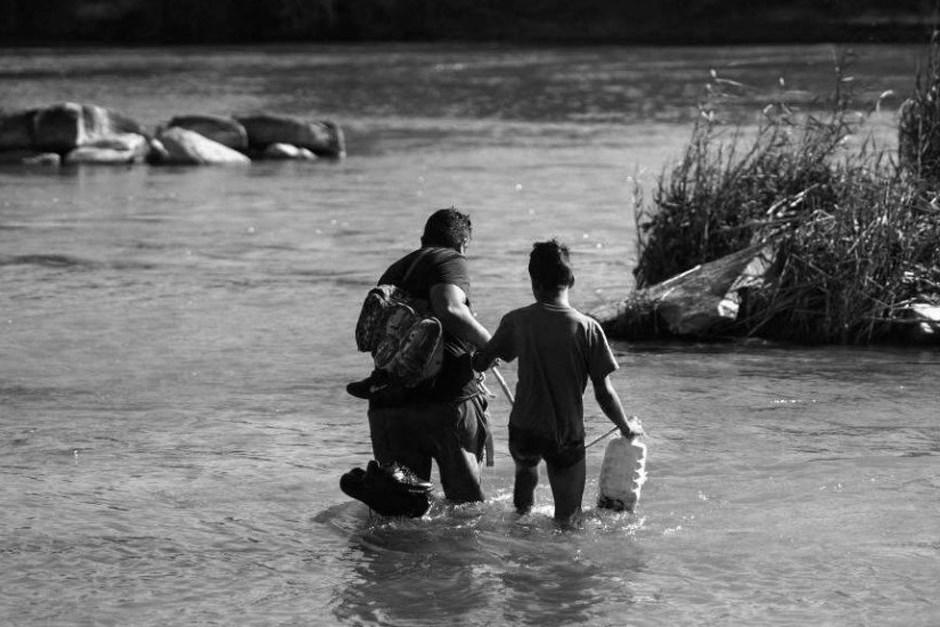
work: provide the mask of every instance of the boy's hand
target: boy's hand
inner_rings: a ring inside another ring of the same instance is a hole
[[[626,422],[626,430],[621,429],[621,434],[625,437],[632,437],[646,434],[639,419],[637,416],[628,416]]]

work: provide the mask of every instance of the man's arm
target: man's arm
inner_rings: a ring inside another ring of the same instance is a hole
[[[467,305],[465,292],[459,287],[453,284],[445,283],[434,284],[430,289],[430,302],[432,310],[439,319],[444,329],[451,334],[472,344],[478,348],[482,348],[489,340],[491,336],[484,326],[476,319]]]

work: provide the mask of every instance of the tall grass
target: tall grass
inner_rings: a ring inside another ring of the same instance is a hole
[[[842,171],[838,186],[833,190],[838,202],[827,207],[819,206],[796,223],[781,241],[778,250],[779,274],[770,287],[754,294],[738,321],[745,334],[795,342],[867,344],[893,338],[898,328],[896,323],[910,304],[940,297],[940,214],[917,190],[896,177],[883,178],[882,171],[848,167]]]
[[[763,241],[773,241],[776,248],[775,273],[765,288],[748,291],[738,318],[738,330],[744,334],[805,343],[871,343],[895,334],[898,319],[912,302],[940,302],[940,204],[923,167],[902,174],[889,154],[868,141],[849,151],[843,140],[861,130],[864,119],[849,108],[850,97],[840,89],[846,80],[837,73],[837,87],[831,100],[831,113],[823,118],[799,114],[780,104],[770,106],[755,133],[728,132],[707,110],[681,160],[658,180],[650,205],[637,213],[639,260],[634,272],[638,288],[656,284],[687,269]],[[940,75],[932,66],[929,80],[918,80],[914,97],[938,103]],[[919,110],[921,128],[940,128],[940,104]],[[940,155],[940,135],[917,134],[918,140],[935,142],[919,149],[921,155]]]
[[[915,87],[912,94],[902,105],[899,112],[898,142],[899,146],[899,162],[904,171],[918,181],[934,185],[940,182],[940,45],[936,32],[930,46],[926,64],[915,76]]]
[[[811,211],[814,206],[831,204],[835,173],[829,168],[829,158],[838,148],[843,135],[841,125],[807,121],[804,127],[796,127],[775,118],[761,125],[750,145],[746,147],[744,131],[734,131],[729,141],[723,141],[727,133],[710,121],[699,123],[680,163],[667,175],[661,175],[652,199],[653,209],[637,213],[640,256],[634,274],[638,288],[652,285],[698,264],[713,260],[748,246],[758,234],[793,219],[794,214]]]

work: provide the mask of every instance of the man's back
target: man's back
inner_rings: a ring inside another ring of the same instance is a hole
[[[429,302],[445,333],[444,363],[434,385],[398,402],[382,403],[371,397],[368,415],[375,459],[381,465],[397,462],[425,480],[431,479],[432,462],[436,462],[445,496],[453,502],[482,501],[484,497],[480,483],[480,474],[487,434],[486,401],[476,383],[468,349],[471,345],[483,347],[491,335],[475,318],[469,307],[468,295],[470,284],[464,253],[471,238],[470,217],[453,208],[436,210],[427,220],[421,239],[421,248],[395,262],[382,276],[381,282],[394,284]]]
[[[470,283],[469,274],[465,257],[455,250],[441,247],[422,247],[406,255],[395,262],[388,268],[379,280],[379,284],[394,284],[409,292],[414,297],[428,300],[431,286],[440,283],[447,283],[459,286],[469,297]]]
[[[430,301],[432,287],[443,284],[456,285],[464,294],[469,295],[470,281],[466,258],[454,249],[439,247],[423,247],[404,256],[392,264],[380,278],[379,283],[393,284],[403,289],[414,297]],[[428,399],[444,401],[458,399],[478,392],[469,358],[472,345],[456,336],[444,324],[444,362],[435,380],[416,389],[413,396],[415,400]],[[439,318],[441,312],[434,312]]]

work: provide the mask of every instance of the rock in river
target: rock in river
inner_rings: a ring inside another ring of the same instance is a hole
[[[170,164],[195,165],[241,164],[249,164],[250,160],[247,156],[226,146],[207,138],[196,132],[180,127],[171,127],[161,131],[157,137],[166,152],[161,162]]]

